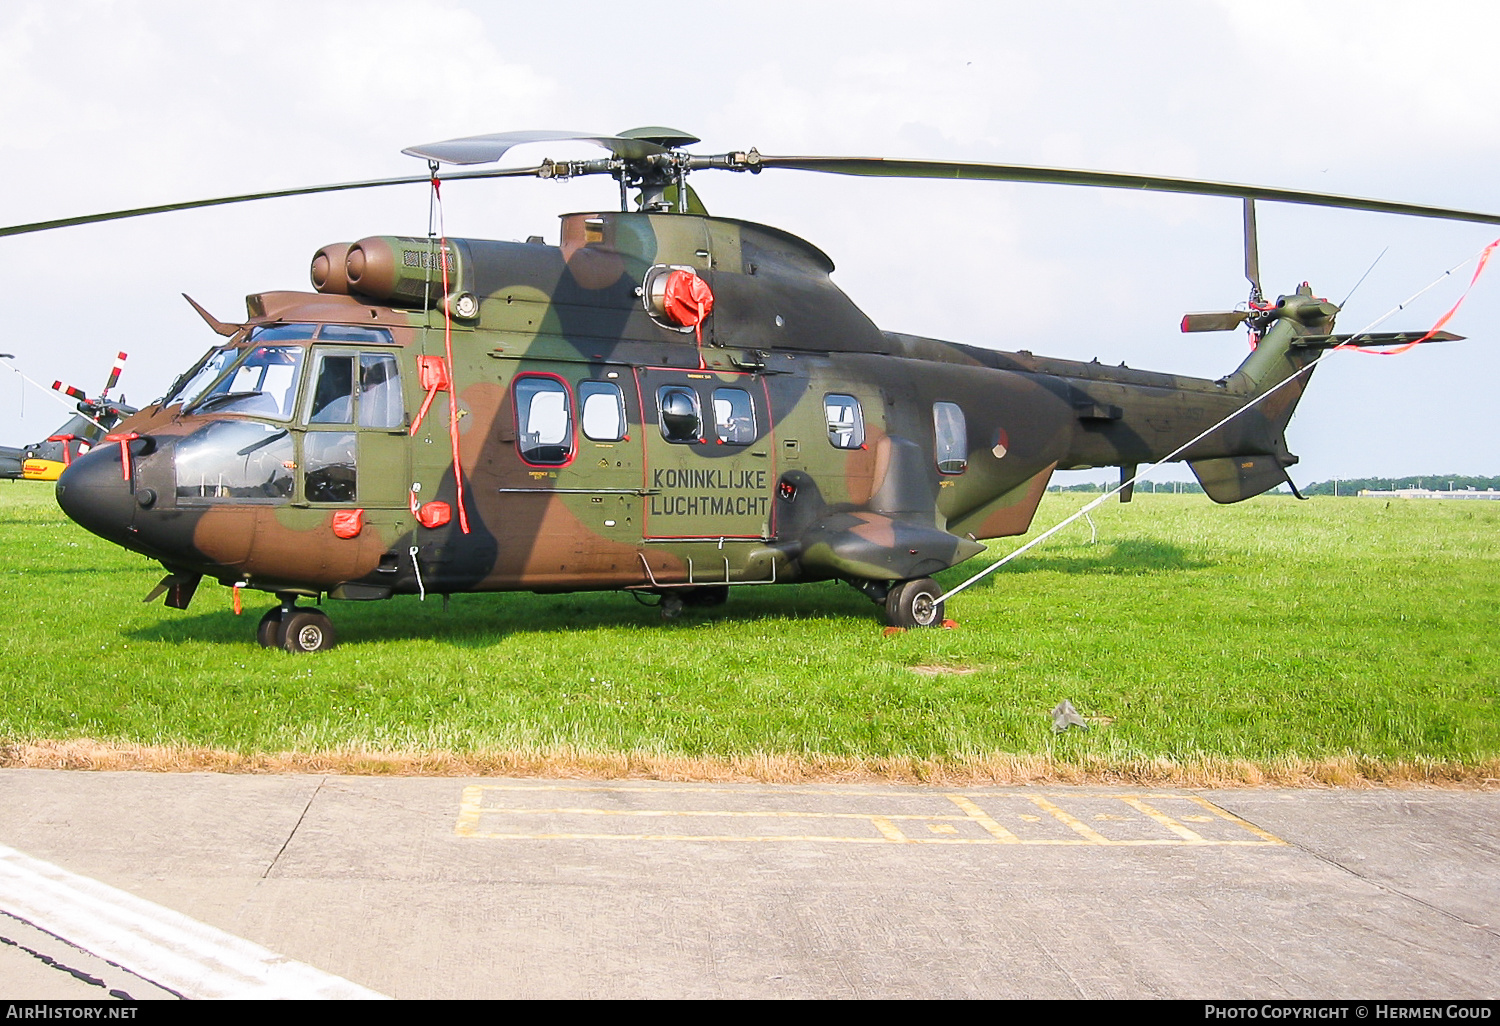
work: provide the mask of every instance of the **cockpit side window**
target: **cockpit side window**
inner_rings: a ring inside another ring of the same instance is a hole
[[[358,407],[359,427],[393,429],[405,426],[405,411],[397,362],[394,355],[382,353],[361,353],[360,358],[360,373]]]
[[[346,353],[319,352],[315,382],[309,401],[307,420],[309,424],[352,424],[354,420],[354,355]]]

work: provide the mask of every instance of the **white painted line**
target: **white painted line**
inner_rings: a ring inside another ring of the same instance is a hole
[[[380,994],[133,895],[0,845],[0,909],[95,955],[190,999],[382,999]]]

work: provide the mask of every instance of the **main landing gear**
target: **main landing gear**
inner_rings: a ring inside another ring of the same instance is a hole
[[[330,620],[321,610],[296,607],[296,595],[280,592],[281,605],[270,610],[262,617],[257,629],[257,639],[263,648],[280,648],[292,653],[305,653],[325,651],[334,647],[338,641]]]
[[[944,590],[930,577],[896,582],[862,581],[852,582],[875,603],[883,605],[887,625],[900,628],[933,627],[943,624],[944,603],[940,599]]]

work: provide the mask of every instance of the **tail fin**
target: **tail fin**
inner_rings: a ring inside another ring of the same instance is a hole
[[[1252,326],[1265,331],[1251,355],[1223,383],[1227,392],[1241,396],[1248,403],[1262,397],[1240,423],[1232,422],[1211,438],[1220,452],[1227,450],[1234,455],[1186,461],[1210,498],[1219,504],[1245,500],[1283,484],[1291,484],[1285,469],[1298,461],[1285,444],[1285,431],[1313,372],[1306,369],[1320,350],[1336,344],[1331,333],[1338,307],[1313,295],[1310,286],[1304,282],[1294,295],[1281,297],[1271,312],[1250,318]]]

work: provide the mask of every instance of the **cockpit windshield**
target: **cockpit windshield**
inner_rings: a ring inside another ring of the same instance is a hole
[[[285,420],[291,416],[301,369],[303,345],[270,345],[271,342],[310,341],[317,326],[310,324],[287,324],[253,329],[247,345],[228,346],[211,350],[163,403],[163,407],[181,403],[185,412],[230,412],[250,414]]]
[[[232,412],[285,420],[291,418],[305,347],[296,345],[253,345],[243,351],[243,356],[198,397],[184,407],[184,412]]]
[[[212,349],[183,380],[182,385],[160,403],[164,408],[179,403],[185,403],[197,398],[227,367],[237,357],[241,354],[241,350],[234,347]]]

